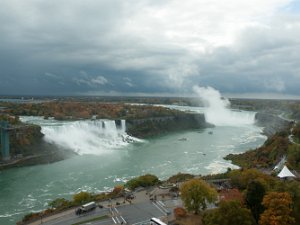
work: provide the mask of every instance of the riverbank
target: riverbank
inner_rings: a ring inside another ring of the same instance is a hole
[[[286,120],[278,116],[270,114],[264,113],[257,113],[255,117],[258,125],[264,126],[263,132],[268,138],[263,145],[255,149],[250,149],[244,153],[238,154],[230,154],[224,157],[224,159],[229,160],[234,164],[239,166],[243,168],[251,168],[264,169],[270,171],[272,171],[276,164],[284,157],[288,158],[287,164],[295,168],[300,168],[296,163],[299,157],[297,155],[297,149],[298,145],[294,143],[291,137],[293,134],[293,128],[295,125],[295,121]]]
[[[296,221],[296,225],[300,221],[300,217],[298,213],[300,206],[299,202],[300,196],[298,191],[299,187],[299,181],[293,180],[281,180],[273,176],[267,175],[255,169],[243,169],[239,170],[229,170],[225,173],[206,176],[195,176],[187,174],[177,174],[164,181],[145,184],[140,183],[126,195],[122,186],[118,186],[111,192],[103,195],[108,197],[100,201],[96,201],[100,209],[97,209],[80,217],[74,214],[76,207],[59,212],[55,212],[48,209],[42,212],[30,215],[26,217],[26,221],[17,223],[20,225],[56,224],[63,225],[75,224],[75,222],[82,222],[91,220],[98,217],[99,213],[103,213],[110,219],[102,223],[108,225],[113,223],[117,224],[122,222],[131,224],[149,221],[153,216],[161,219],[166,223],[170,222],[190,220],[189,224],[202,224],[210,220],[211,216],[206,217],[223,205],[228,203],[227,211],[231,209],[230,201],[234,201],[240,203],[239,208],[248,208],[251,213],[251,208],[247,203],[243,204],[249,196],[250,191],[252,196],[255,197],[256,193],[251,190],[249,184],[261,185],[263,188],[262,198],[270,193],[275,194],[287,193],[287,195],[292,196],[290,201],[294,204],[290,214]],[[218,201],[208,205],[208,207],[202,210],[197,218],[194,218],[192,214],[187,213],[188,210],[181,198],[180,193],[180,189],[184,183],[192,179],[201,179],[215,189],[218,193]],[[92,200],[87,198],[83,203]],[[226,217],[223,211],[220,216]],[[178,210],[184,214],[177,214]],[[131,181],[130,181],[125,184],[125,188]],[[115,196],[109,196],[114,192]],[[248,193],[244,196],[242,192]],[[139,180],[141,177],[133,179]],[[78,203],[77,207],[82,205]],[[219,205],[220,201],[224,202]],[[83,193],[79,193],[84,197]],[[162,188],[163,186],[169,188]],[[253,213],[253,216],[257,215]]]

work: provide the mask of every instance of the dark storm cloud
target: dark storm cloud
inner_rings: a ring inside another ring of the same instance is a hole
[[[225,6],[216,1],[210,1],[211,7],[206,7],[209,2],[192,0],[185,4],[181,1],[105,1],[23,1],[9,0],[1,2],[0,13],[0,69],[0,94],[112,94],[125,93],[129,94],[182,93],[190,93],[192,86],[196,84],[213,86],[223,92],[236,93],[261,92],[271,92],[300,95],[300,90],[296,87],[300,85],[299,53],[300,27],[299,17],[294,11],[290,15],[286,10],[282,13],[275,11],[284,6],[288,7],[290,0],[255,1],[246,8],[235,0]],[[265,19],[251,20],[264,14],[268,15]],[[270,15],[264,13],[270,9]],[[220,19],[217,14],[225,17]]]

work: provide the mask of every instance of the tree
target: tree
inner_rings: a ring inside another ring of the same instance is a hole
[[[159,179],[155,175],[147,174],[136,178],[134,178],[128,181],[125,186],[132,190],[133,190],[138,187],[147,187],[155,185],[159,183]]]
[[[181,187],[181,197],[188,211],[194,211],[195,215],[196,214],[201,210],[199,209],[206,209],[207,205],[206,206],[206,202],[210,202],[211,203],[215,201],[218,193],[205,182],[203,180],[197,179],[193,179],[184,183]]]
[[[251,181],[258,180],[259,180],[259,182],[263,184],[268,188],[273,187],[277,180],[274,178],[255,169],[244,169],[242,170],[234,170],[229,173],[229,177],[231,178],[231,182],[233,186],[243,190],[244,189],[246,189],[248,185]]]
[[[218,209],[216,209],[210,212],[205,213],[203,219],[204,224],[207,225],[251,225],[255,223],[250,211],[250,210],[247,209],[242,207],[240,202],[236,201],[221,201]]]
[[[174,215],[176,219],[186,217],[187,213],[185,209],[180,207],[176,207],[174,210]]]
[[[288,161],[292,168],[296,169],[300,169],[300,146],[298,145],[290,145],[288,151]]]
[[[73,200],[75,204],[82,204],[87,202],[92,201],[93,197],[90,193],[86,192],[82,192],[78,193],[74,195],[73,196]]]
[[[289,193],[285,192],[270,192],[270,193],[266,195],[263,199],[263,206],[267,209],[260,215],[259,225],[290,225],[294,224],[295,220],[291,215],[292,211],[292,199]]]
[[[70,204],[71,203],[67,200],[63,198],[58,198],[48,203],[49,206],[53,209],[67,208]]]
[[[262,204],[262,201],[266,191],[265,192],[265,188],[258,180],[254,180],[249,183],[247,187],[246,198],[246,204],[251,211],[256,223],[258,223],[259,217],[262,212],[263,212],[264,208]]]

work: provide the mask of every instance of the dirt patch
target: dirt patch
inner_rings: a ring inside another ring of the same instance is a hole
[[[176,219],[172,224],[175,225],[200,225],[204,224],[202,222],[202,217],[201,215],[189,214],[185,217]]]

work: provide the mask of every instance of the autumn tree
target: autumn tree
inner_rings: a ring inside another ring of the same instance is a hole
[[[288,154],[288,161],[292,168],[300,170],[300,146],[298,145],[291,145],[290,147],[289,145]]]
[[[229,173],[229,176],[231,180],[232,185],[240,189],[246,189],[249,183],[255,180],[258,180],[268,188],[268,187],[272,187],[276,182],[276,179],[255,169],[245,169],[241,171],[239,170],[234,170]]]
[[[262,203],[266,210],[261,214],[259,222],[259,225],[290,225],[294,224],[295,220],[291,215],[292,211],[292,199],[289,193],[285,192],[270,192],[270,193],[266,195],[263,199],[263,203]]]
[[[207,206],[206,203],[207,202],[211,203],[215,201],[217,196],[217,193],[214,188],[210,187],[207,183],[202,180],[198,179],[193,179],[186,182],[182,185],[180,189],[181,193],[181,197],[184,203],[184,204],[188,211],[192,211],[196,214],[201,210],[206,209]]]
[[[262,183],[257,180],[253,180],[255,181],[252,181],[248,184],[247,189],[245,200],[246,204],[251,211],[256,223],[258,223],[259,217],[262,212],[263,212],[264,208],[262,204],[262,201],[266,191],[265,192],[265,188]]]
[[[82,204],[93,200],[93,198],[92,194],[91,194],[87,192],[82,192],[78,193],[74,195],[73,196],[73,200],[75,204]]]
[[[48,203],[48,204],[52,209],[56,209],[59,208],[57,209],[68,207],[70,205],[70,201],[67,200],[63,198],[58,198],[54,200]]]
[[[204,214],[203,221],[205,225],[251,225],[255,224],[254,218],[252,216],[250,210],[247,209],[242,207],[240,202],[238,201],[221,201],[219,206],[220,207],[216,209],[211,211],[212,212],[207,212]]]
[[[180,207],[176,207],[174,210],[174,215],[176,219],[186,217],[187,213],[185,209]]]
[[[126,187],[127,187],[132,190],[133,190],[138,187],[147,187],[155,185],[159,183],[159,179],[155,175],[149,174],[147,174],[136,178],[134,178],[130,180],[126,183]]]

